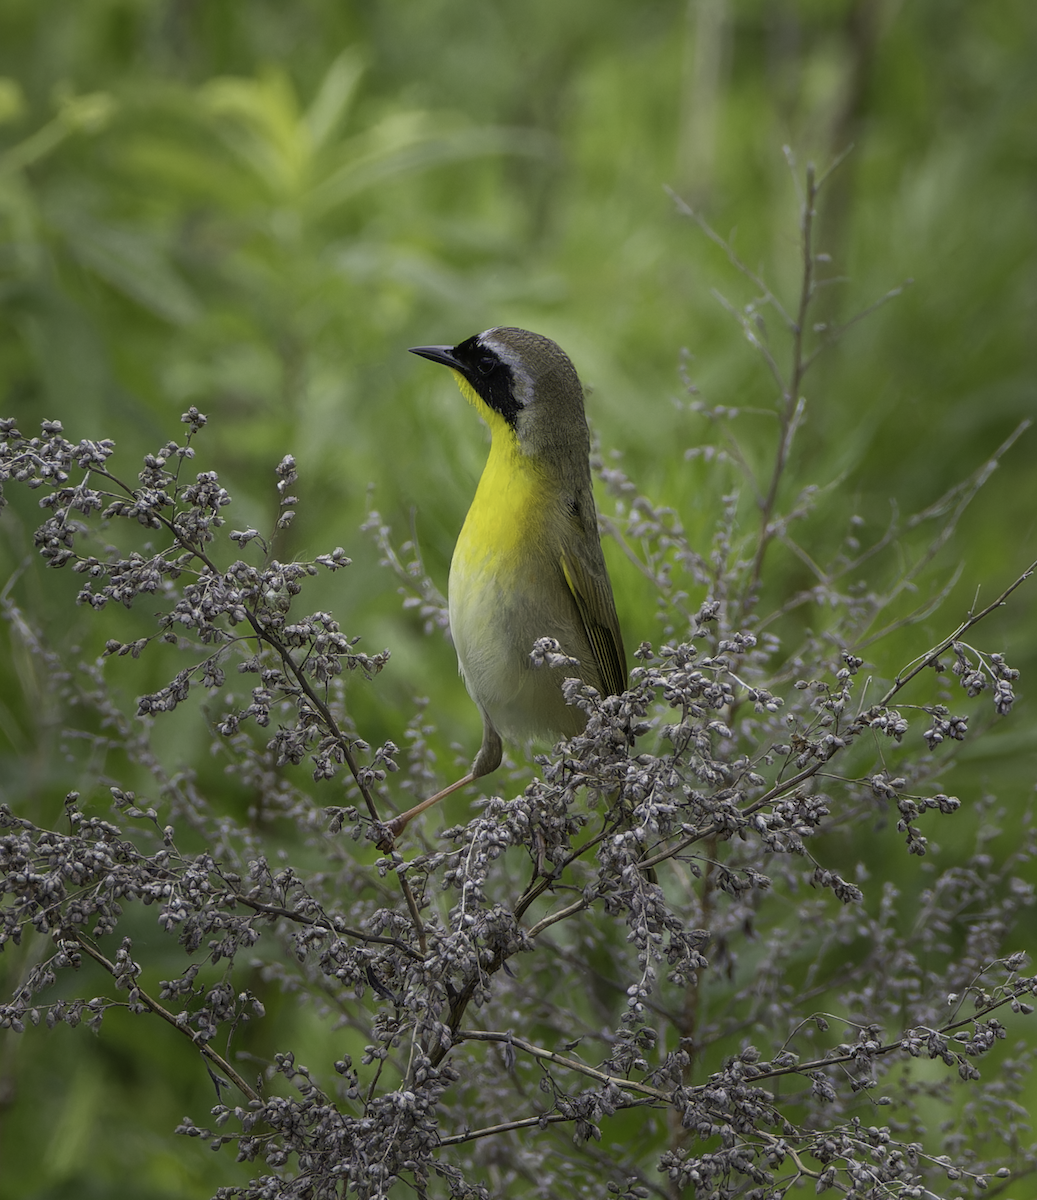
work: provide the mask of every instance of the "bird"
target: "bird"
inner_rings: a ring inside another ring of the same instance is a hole
[[[390,845],[413,818],[459,788],[496,770],[502,760],[503,742],[577,735],[586,727],[586,713],[566,703],[560,686],[565,678],[577,677],[605,696],[622,694],[626,684],[626,660],[611,584],[601,547],[590,473],[590,442],[581,382],[569,357],[554,341],[542,335],[515,327],[494,327],[454,345],[416,346],[410,352],[451,369],[461,392],[491,429],[491,449],[452,556],[448,587],[449,623],[461,676],[483,719],[483,740],[468,774],[387,823]],[[555,639],[562,653],[576,664],[559,667],[535,665],[530,655],[536,641],[545,637]]]

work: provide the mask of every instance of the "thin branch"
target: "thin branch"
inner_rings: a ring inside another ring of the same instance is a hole
[[[721,305],[739,324],[746,339],[750,344],[762,357],[779,389],[783,391],[785,386],[780,370],[767,345],[761,340],[749,319],[742,310],[737,308],[720,292],[716,289],[712,289],[712,295]]]
[[[350,740],[340,728],[329,708],[317,694],[286,646],[267,628],[262,625],[257,616],[249,607],[243,606],[248,621],[258,641],[266,644],[276,651],[282,662],[293,676],[298,686],[323,719],[336,741],[373,820],[379,819],[374,799],[361,776],[359,765],[353,754]],[[187,540],[172,520],[160,513],[154,513],[155,517],[183,549],[195,557],[214,575],[219,576],[223,573],[199,546]],[[95,472],[105,477],[134,499],[137,493],[120,479],[103,468],[94,468]]]
[[[791,327],[793,341],[790,372],[787,383],[782,384],[782,397],[780,413],[780,435],[769,486],[763,503],[760,507],[760,533],[742,607],[750,603],[760,581],[765,554],[774,535],[773,518],[780,484],[784,475],[793,440],[805,408],[805,400],[798,394],[808,366],[804,359],[804,334],[808,311],[814,295],[814,275],[813,226],[818,189],[812,164],[808,164],[806,193],[802,201],[800,230],[802,257],[802,275],[796,319]]]
[[[914,519],[915,525],[932,513],[940,511],[955,494],[961,497],[949,519],[921,556],[898,581],[890,593],[883,599],[882,607],[888,606],[935,557],[953,534],[964,512],[999,464],[1001,459],[1031,425],[1031,419],[1024,419],[989,458],[965,481]],[[869,642],[883,635],[884,630],[870,637]]]
[[[960,562],[946,582],[936,595],[907,614],[888,623],[881,631],[853,644],[854,650],[860,650],[898,630],[918,623],[925,620],[940,608],[960,579],[965,569],[965,562]]]
[[[789,330],[794,328],[793,320],[762,278],[742,261],[735,252],[730,242],[715,232],[706,220],[668,186],[664,186],[664,190],[674,203],[678,211],[695,222],[706,236],[726,254],[730,263],[757,287],[764,303],[774,308],[779,314]]]
[[[390,946],[416,961],[424,961],[424,952],[420,953],[405,943],[390,937],[366,933],[341,924],[329,916],[319,920],[298,911],[255,901],[234,892],[234,900],[261,914],[281,917],[308,926],[325,925],[337,934],[368,943],[381,944]]]
[[[911,668],[898,675],[889,689],[875,707],[885,708],[910,680],[937,661],[963,634],[1006,603],[1011,594],[1037,571],[1036,560],[995,600],[978,613],[971,614],[954,632],[917,660]],[[788,779],[775,784],[754,801],[739,810],[742,817],[746,818],[815,776],[825,764],[820,759]],[[725,832],[727,827],[719,822],[714,822],[685,836],[676,844],[638,862],[638,868],[643,871],[668,859],[702,840]],[[868,725],[863,710],[853,720],[841,734],[847,742]],[[562,911],[545,920],[551,924],[569,914],[569,910]]]
[[[619,525],[614,519],[604,514],[599,514],[599,521],[619,547],[630,562],[655,586],[660,586],[660,580],[650,566],[641,559],[630,545]]]
[[[532,880],[516,903],[514,911],[514,920],[519,921],[533,902],[556,883],[565,869],[607,838],[611,830],[606,828],[574,850],[548,875]]]
[[[898,674],[890,688],[879,702],[879,706],[886,706],[910,680],[932,665],[966,632],[999,608],[1004,606],[1011,594],[1037,572],[1037,559],[991,603],[977,613],[971,613],[967,619],[959,625],[953,633],[941,641],[938,645],[916,660],[913,666],[903,673]]]
[[[704,839],[720,835],[730,828],[726,822],[717,821],[695,831],[683,838],[675,845],[664,851],[640,860],[637,864],[639,870],[644,871],[668,859]],[[789,779],[772,787],[756,800],[739,810],[742,817],[751,816],[761,808],[786,794],[814,776],[825,764],[819,760]]]
[[[259,1101],[260,1097],[210,1044],[201,1040],[198,1035],[184,1024],[172,1013],[135,984],[136,991],[142,1003],[192,1042],[202,1055],[228,1076],[238,1089],[251,1101]],[[100,965],[115,979],[119,974],[115,965],[91,945],[81,932],[70,931],[63,936],[71,938],[90,957]]]
[[[704,1096],[714,1085],[710,1082],[682,1089],[677,1093],[656,1088],[644,1083],[604,1072],[579,1061],[556,1053],[510,1033],[475,1030],[459,1030],[454,1036],[454,1042],[477,1041],[502,1044],[518,1049],[536,1058],[589,1077],[600,1083],[645,1097],[637,1103],[661,1103],[671,1107]],[[765,1066],[747,1072],[746,1079],[755,1083],[787,1076],[807,1076],[833,1066],[856,1063],[858,1059],[854,1049],[780,1067]],[[1017,989],[1006,986],[999,998],[978,1007],[974,1015],[947,1023],[934,1031],[922,1026],[909,1027],[907,1031],[935,1032],[944,1037],[961,1029],[974,1026],[976,1022],[1012,1002],[1019,994],[1030,994],[1030,981],[1020,981]],[[442,1139],[440,1145],[458,1144],[498,1133],[571,1119],[561,1114],[541,1114]],[[904,1037],[880,1045],[869,1053],[870,1058],[884,1057],[904,1049]],[[800,1170],[811,1178],[817,1178],[819,1173],[805,1168],[786,1141],[787,1148]],[[761,1129],[755,1129],[754,1134],[775,1146],[780,1139]],[[845,1017],[815,1012],[800,1025],[823,1015],[831,1021],[846,1021]],[[974,978],[979,979],[984,972],[979,972]]]
[[[374,821],[380,820],[375,800],[360,772],[359,764],[353,754],[351,741],[338,724],[329,707],[316,692],[302,668],[296,663],[287,646],[268,628],[262,625],[256,613],[244,605],[246,617],[260,643],[265,643],[275,650],[284,666],[295,679],[297,685],[320,716],[335,740]],[[406,878],[398,873],[397,875],[418,940],[422,957],[427,952],[426,937],[418,906]],[[158,513],[157,518],[179,544],[200,560],[214,576],[222,574],[200,547],[187,541],[171,520]],[[102,469],[102,474],[133,497],[134,492],[121,481]],[[391,853],[391,846],[384,853]]]
[[[436,1144],[441,1147],[462,1144],[498,1134],[526,1128],[542,1127],[551,1124],[557,1124],[572,1121],[573,1117],[557,1113],[546,1113],[541,1115],[505,1122],[492,1126],[442,1138]]]
[[[589,907],[590,901],[585,898],[581,899],[564,908],[546,916],[528,931],[527,936],[532,939],[536,937],[544,930],[552,925]]]
[[[420,957],[424,958],[427,954],[427,944],[424,924],[421,917],[419,908],[408,880],[404,874],[396,872],[418,940],[420,949]]]
[[[828,324],[814,327],[814,332],[823,335],[821,341],[806,358],[804,364],[804,373],[808,370],[820,353],[832,345],[857,324],[883,307],[892,300],[901,296],[914,283],[913,279],[909,278],[899,285],[890,290],[842,324]],[[835,282],[835,280],[824,280],[825,285]],[[823,284],[819,282],[818,289]]]
[[[512,1034],[475,1030],[460,1030],[455,1036],[454,1041],[477,1041],[502,1043],[524,1051],[532,1056],[587,1076],[601,1083],[618,1087],[667,1104],[672,1103],[672,1093],[624,1077],[611,1075],[574,1059],[565,1057]]]
[[[817,190],[821,189],[828,181],[831,176],[838,170],[855,149],[854,143],[850,142],[835,156],[817,180]],[[790,169],[790,173],[794,179],[798,179],[796,172],[796,165],[790,147],[786,145],[782,148]]]

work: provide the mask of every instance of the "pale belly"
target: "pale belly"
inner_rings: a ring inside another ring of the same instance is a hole
[[[534,666],[529,656],[535,641],[542,636],[556,638],[564,651],[586,663],[591,654],[566,593],[561,573],[549,555],[526,558],[520,570],[502,570],[500,553],[491,565],[485,551],[480,555],[462,530],[451,567],[449,595],[450,624],[462,676],[471,696],[505,738],[518,742],[531,737],[551,738],[578,733],[585,727],[585,717],[581,710],[565,705],[559,685],[568,676],[587,678],[586,666],[555,669]],[[544,596],[555,596],[555,604],[544,604]]]

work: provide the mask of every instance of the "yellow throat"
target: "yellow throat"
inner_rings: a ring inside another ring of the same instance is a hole
[[[548,482],[542,469],[527,455],[522,452],[516,432],[499,413],[489,407],[459,372],[453,371],[461,392],[477,410],[491,430],[491,448],[474,497],[457,542],[451,566],[451,576],[478,574],[489,560],[493,560],[496,571],[517,568],[516,553],[523,542],[538,540]]]

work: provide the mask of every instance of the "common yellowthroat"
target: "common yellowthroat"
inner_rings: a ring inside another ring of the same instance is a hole
[[[502,737],[511,740],[577,734],[585,728],[586,714],[564,702],[561,680],[577,676],[604,696],[622,693],[626,683],[625,655],[611,587],[600,544],[589,463],[589,438],[581,383],[568,356],[549,338],[518,328],[498,326],[452,346],[415,346],[411,352],[452,369],[461,391],[491,429],[491,449],[473,501],[455,547],[449,575],[449,619],[461,675],[483,718],[483,741],[468,775],[387,824],[392,837],[398,836],[412,818],[458,788],[497,769],[502,759]],[[533,665],[530,651],[540,637],[553,638],[578,665],[555,668]]]

